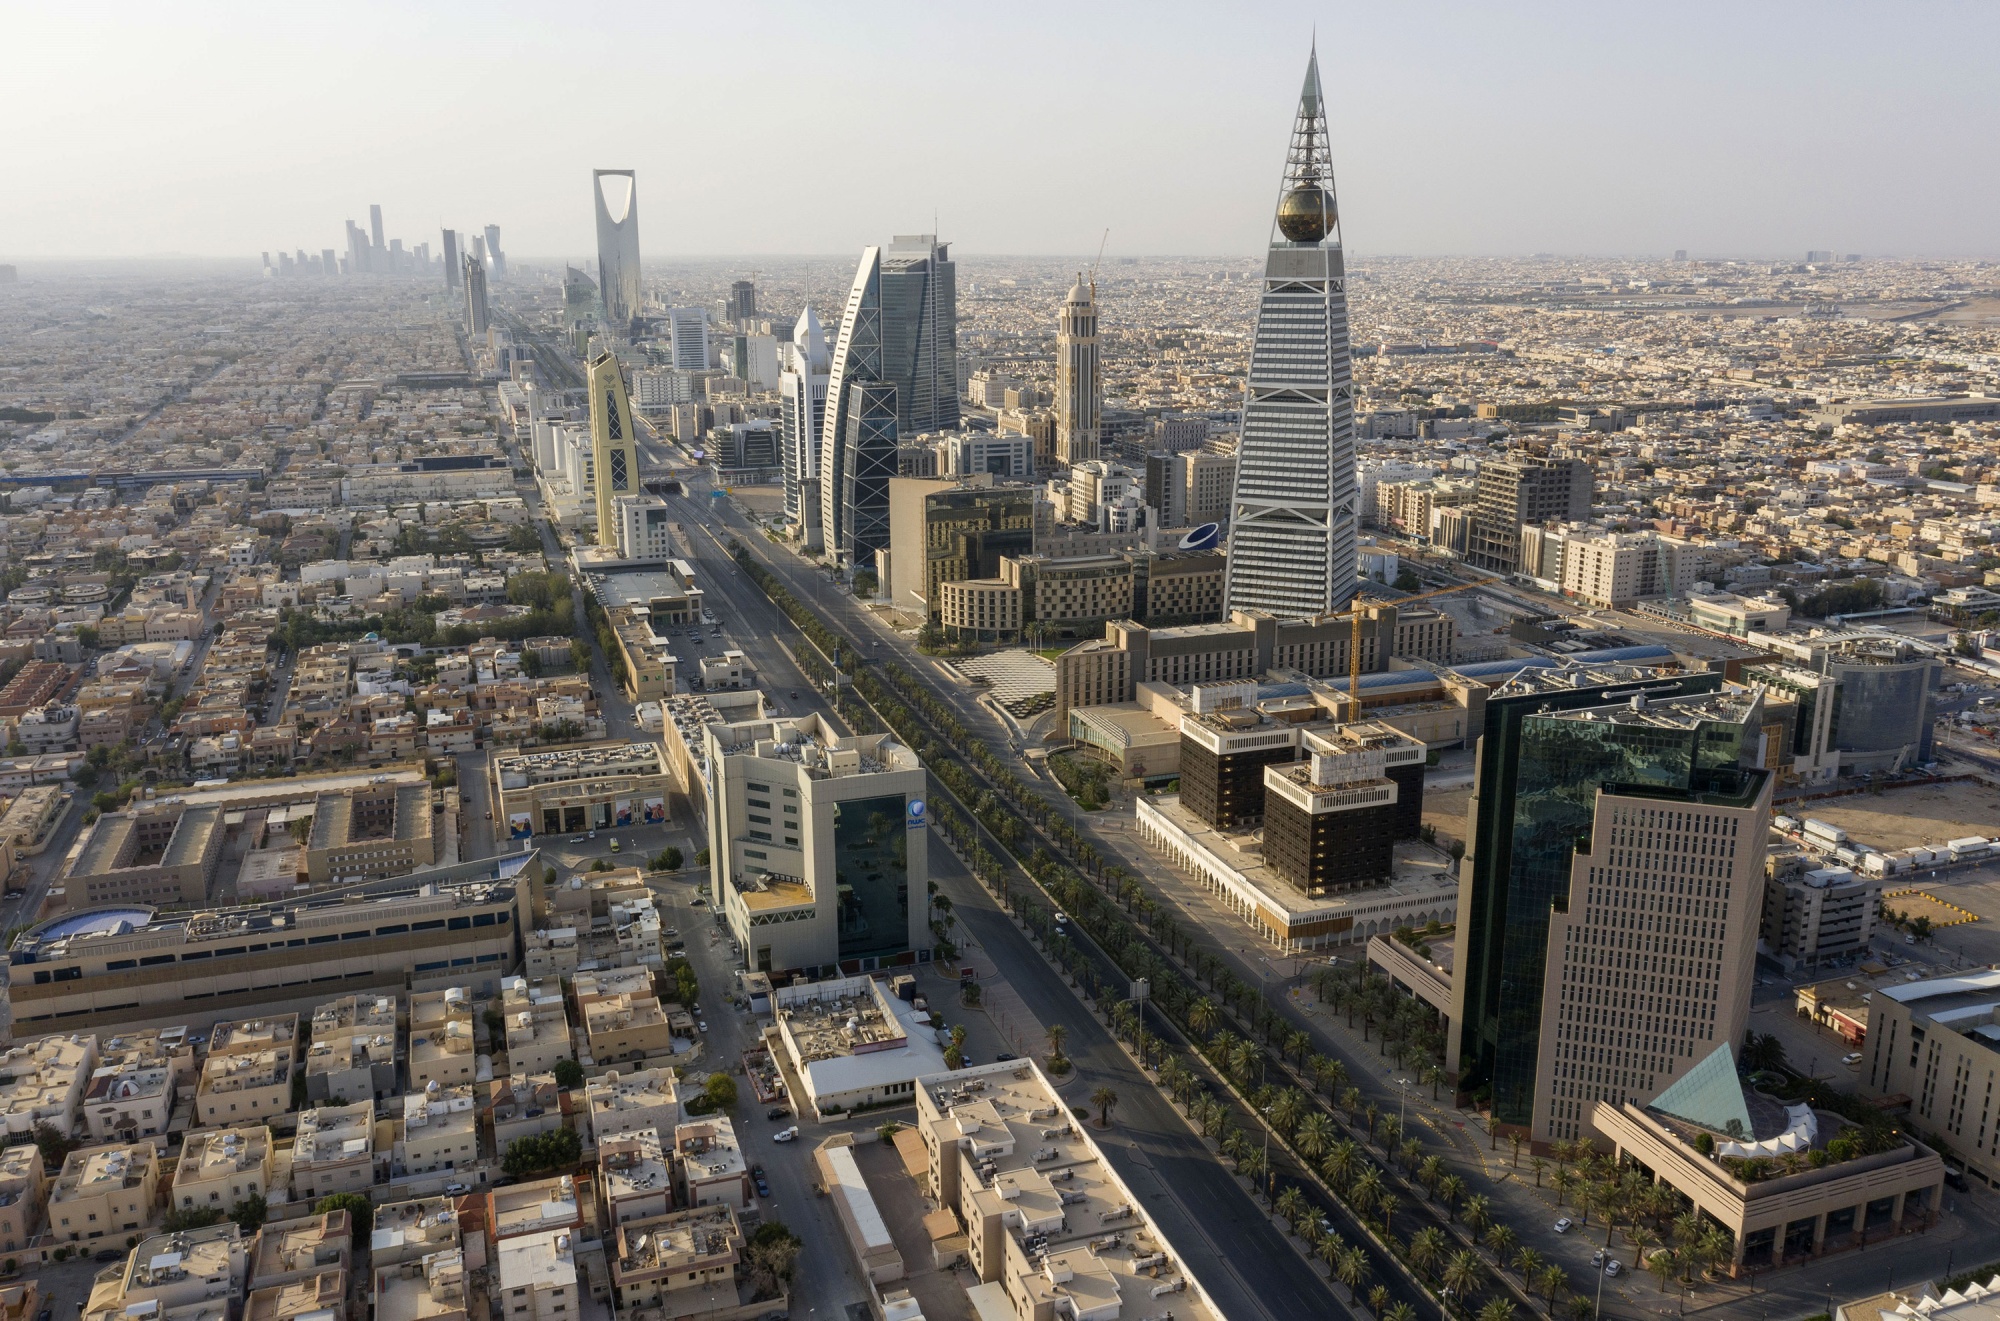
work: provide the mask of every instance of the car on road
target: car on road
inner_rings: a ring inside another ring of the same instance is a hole
[[[774,1133],[772,1138],[773,1142],[786,1143],[791,1142],[798,1137],[800,1130],[797,1125],[791,1125]]]
[[[1573,1221],[1567,1217],[1561,1217],[1553,1225],[1554,1232],[1561,1234],[1567,1234],[1573,1226]]]
[[[1863,1052],[1852,1052],[1842,1057],[1842,1064],[1852,1067],[1856,1066],[1863,1060]]]
[[[1004,1062],[1013,1061],[1018,1058],[1015,1054],[1009,1053],[1000,1053],[995,1056],[996,1062]]]
[[[708,1026],[705,1021],[697,1021],[697,1027],[699,1032],[705,1035],[709,1030]]]
[[[462,1195],[470,1191],[470,1186],[463,1183],[450,1183],[445,1186],[445,1194],[455,1196]]]
[[[1609,1278],[1615,1278],[1621,1274],[1623,1269],[1622,1263],[1614,1258],[1605,1262],[1602,1273]]]
[[[801,695],[795,690],[789,692],[789,700],[798,701]]]
[[[610,852],[614,854],[621,852],[621,843],[618,839],[614,838],[610,840],[609,847]]]
[[[1601,1267],[1604,1261],[1606,1254],[1605,1249],[1599,1248],[1593,1252],[1592,1263],[1593,1267]]]
[[[757,1177],[754,1181],[758,1196],[768,1199],[771,1195],[769,1185],[763,1177]]]
[[[778,1121],[790,1118],[791,1110],[782,1106],[773,1106],[767,1110],[766,1119],[770,1121]]]

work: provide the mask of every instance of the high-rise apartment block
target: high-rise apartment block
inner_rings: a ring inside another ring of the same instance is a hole
[[[1094,282],[1087,284],[1080,275],[1059,310],[1057,347],[1056,434],[1057,462],[1072,465],[1096,459],[1100,453],[1101,385]]]
[[[593,479],[599,546],[618,549],[619,499],[641,493],[636,431],[621,368],[615,356],[607,352],[590,362],[588,377],[593,458]]]
[[[450,229],[443,229],[441,237],[444,271],[447,291],[455,291],[460,287],[460,263],[456,232]]]
[[[828,387],[831,357],[820,323],[809,304],[796,323],[779,382],[785,512],[806,550],[820,547],[819,449]]]
[[[736,326],[757,316],[755,289],[754,283],[749,280],[737,280],[732,283],[725,307],[725,319],[732,326]]]
[[[1763,861],[1774,777],[1756,766],[1762,751],[1763,689],[1727,687],[1716,674],[1675,674],[1615,665],[1529,670],[1488,698],[1478,751],[1459,901],[1457,962],[1446,1064],[1464,1090],[1490,1088],[1495,1121],[1542,1142],[1595,1136],[1593,1108],[1647,1102],[1745,1029],[1764,890]]]
[[[619,335],[628,334],[632,320],[641,310],[640,259],[637,218],[635,171],[629,170],[593,170],[593,178],[599,270],[599,289],[609,328]]]
[[[1343,254],[1316,56],[1310,59],[1298,109],[1265,267],[1242,417],[1242,430],[1232,507],[1226,605],[1295,620],[1325,613],[1347,602],[1355,589],[1358,521],[1351,370]]]
[[[798,718],[708,725],[704,730],[712,901],[756,970],[813,977],[866,971],[927,960],[927,774],[916,754],[887,735],[843,736],[816,714]]]
[[[1482,463],[1477,476],[1477,502],[1472,521],[1468,561],[1476,567],[1505,575],[1521,571],[1521,529],[1524,524],[1584,521],[1590,514],[1593,475],[1584,460],[1525,456]]]
[[[507,273],[505,256],[500,247],[500,226],[489,224],[484,229],[487,263],[492,277],[505,280]]]
[[[678,370],[691,371],[705,371],[714,366],[708,336],[708,313],[706,309],[694,307],[678,307],[667,310],[667,320],[672,366]]]
[[[466,256],[463,267],[466,304],[466,327],[469,334],[476,337],[485,335],[490,323],[490,318],[485,269],[476,259]]]

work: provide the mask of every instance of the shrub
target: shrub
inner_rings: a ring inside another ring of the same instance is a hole
[[[582,1086],[585,1080],[583,1068],[575,1059],[565,1058],[557,1061],[552,1069],[557,1085],[567,1090]]]

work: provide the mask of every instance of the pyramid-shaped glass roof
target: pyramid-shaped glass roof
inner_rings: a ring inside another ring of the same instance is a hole
[[[1754,1133],[1730,1045],[1726,1041],[1652,1101],[1651,1108],[1722,1135],[1749,1139]]]

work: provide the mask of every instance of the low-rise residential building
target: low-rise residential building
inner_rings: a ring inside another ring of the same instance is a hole
[[[585,1083],[585,1100],[591,1140],[599,1144],[617,1135],[650,1129],[669,1135],[685,1119],[674,1074],[669,1069],[613,1070]]]
[[[488,1114],[492,1125],[495,1151],[503,1154],[510,1143],[516,1139],[554,1130],[564,1124],[562,1091],[551,1072],[531,1075],[515,1074],[488,1084]]]
[[[211,1054],[204,1064],[196,1094],[195,1113],[200,1124],[212,1127],[234,1125],[253,1120],[267,1120],[286,1113],[290,1108],[294,1062],[289,1041],[283,1047],[242,1054]]]
[[[347,1272],[339,1267],[319,1271],[285,1283],[252,1288],[243,1311],[244,1321],[347,1321]]]
[[[181,1090],[191,1087],[197,1078],[194,1047],[185,1026],[125,1032],[104,1039],[98,1066],[92,1070],[82,1104],[82,1116],[95,1142],[130,1142],[146,1136],[162,1143],[173,1125],[176,1102]]]
[[[342,1104],[387,1098],[395,1092],[398,1001],[394,995],[349,995],[317,1007],[311,1018],[311,1040],[304,1061],[308,1102]]]
[[[553,1230],[579,1229],[583,1222],[582,1209],[575,1181],[571,1176],[563,1175],[490,1189],[486,1195],[487,1225],[492,1236],[496,1241]]]
[[[635,994],[621,992],[582,1006],[587,1046],[591,1060],[598,1067],[608,1064],[668,1057],[673,1053],[673,1032],[665,1010],[656,996],[650,993]]]
[[[476,1067],[472,996],[466,987],[454,986],[421,993],[412,998],[407,1067],[411,1091],[423,1091],[432,1081],[449,1088],[473,1083]]]
[[[824,980],[776,989],[772,992],[779,1036],[785,1053],[807,1092],[803,1099],[819,1117],[870,1106],[907,1101],[913,1094],[915,1077],[944,1069],[943,1047],[927,1013],[891,994],[883,982],[865,976]]]
[[[371,1296],[374,1321],[468,1321],[468,1295],[464,1257],[461,1249],[456,1246],[393,1265],[374,1263]]]
[[[534,1074],[550,1072],[558,1060],[574,1058],[564,996],[560,981],[552,976],[533,983],[518,975],[503,980],[501,1012],[504,1020],[505,1043],[509,1070],[517,1074]]]
[[[237,1310],[247,1277],[248,1247],[237,1224],[227,1220],[204,1228],[153,1235],[144,1239],[129,1253],[123,1266],[99,1274],[81,1311],[80,1321],[125,1321],[129,1318],[158,1318],[162,1321],[227,1321]]]
[[[402,1101],[402,1118],[398,1127],[395,1156],[399,1174],[417,1174],[459,1169],[476,1163],[479,1155],[479,1125],[473,1090],[469,1084],[447,1089],[434,1083],[421,1092],[406,1093]]]
[[[269,1198],[274,1186],[275,1152],[270,1129],[262,1124],[193,1132],[185,1136],[172,1183],[171,1200],[176,1210],[219,1210],[227,1213],[239,1203],[252,1198]]]
[[[668,1154],[657,1131],[649,1129],[614,1137],[598,1143],[598,1157],[602,1194],[609,1222],[615,1224],[665,1214],[674,1204],[673,1180]]]
[[[752,1204],[752,1186],[748,1167],[731,1120],[716,1116],[678,1125],[673,1134],[674,1152],[679,1165],[682,1204],[689,1206],[723,1204],[746,1209]]]
[[[6,1132],[9,1136],[31,1134],[38,1124],[47,1123],[66,1134],[75,1131],[88,1081],[99,1060],[97,1037],[81,1033],[73,1037],[49,1036],[13,1045],[0,1055],[0,1115],[4,1115]]]
[[[372,1102],[365,1101],[347,1105],[326,1105],[299,1113],[293,1149],[291,1188],[294,1200],[310,1203],[335,1193],[367,1191],[377,1180],[380,1145]]]
[[[160,1163],[158,1150],[151,1141],[88,1147],[70,1153],[48,1194],[47,1229],[57,1241],[80,1242],[112,1235],[121,1241],[151,1221],[158,1202]]]
[[[0,1250],[11,1253],[23,1249],[41,1230],[42,1223],[44,1167],[39,1145],[30,1142],[0,1147]]]
[[[614,1302],[619,1309],[650,1309],[649,1314],[675,1317],[694,1316],[735,1307],[738,1295],[735,1285],[742,1262],[744,1236],[734,1208],[719,1204],[669,1212],[658,1216],[618,1223],[609,1247]],[[719,1296],[724,1302],[719,1309],[715,1301]]]
[[[329,1269],[347,1270],[351,1267],[352,1223],[347,1210],[333,1210],[303,1219],[267,1224],[256,1233],[250,1252],[250,1287],[262,1288],[290,1283]]]
[[[498,1284],[499,1314],[493,1321],[573,1321],[580,1311],[573,1231],[562,1229],[501,1239],[495,1246],[495,1276]]]
[[[462,1240],[462,1230],[455,1198],[432,1196],[383,1205],[375,1213],[371,1235],[370,1260],[377,1269],[422,1262],[439,1254],[459,1250]]]

